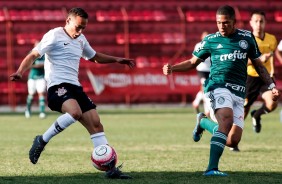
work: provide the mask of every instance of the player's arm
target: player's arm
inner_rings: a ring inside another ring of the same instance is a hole
[[[135,63],[133,59],[124,58],[112,56],[97,52],[96,52],[95,56],[89,60],[91,61],[102,64],[115,63],[125,64],[129,66],[131,68],[133,68],[135,65]]]
[[[273,56],[273,52],[268,52],[270,53],[265,53],[261,55],[260,60],[261,58],[261,62],[265,62],[264,63],[268,61],[268,59],[272,57]]]
[[[262,62],[260,58],[257,59],[253,60],[252,59],[252,63],[257,72],[261,78],[269,87],[269,89],[271,89],[274,96],[273,99],[275,101],[279,99],[280,95],[280,93],[278,89],[277,89],[275,84],[270,76],[270,75],[267,70],[262,64]]]
[[[10,75],[10,80],[15,81],[21,79],[24,72],[29,69],[35,60],[39,57],[40,57],[40,55],[37,51],[33,50],[23,59],[23,60],[20,65],[17,71],[14,73]]]
[[[192,69],[196,68],[197,65],[201,62],[203,61],[195,56],[192,57],[192,58],[176,64],[174,65],[169,64],[165,64],[163,67],[163,74],[168,75],[173,73],[174,72],[183,72],[188,71]]]

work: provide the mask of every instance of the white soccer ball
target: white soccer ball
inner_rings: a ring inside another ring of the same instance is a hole
[[[107,171],[111,169],[116,166],[117,160],[117,155],[113,147],[112,147],[108,145],[101,145],[96,147],[95,147],[92,153],[91,158],[93,166],[97,169],[103,171]]]

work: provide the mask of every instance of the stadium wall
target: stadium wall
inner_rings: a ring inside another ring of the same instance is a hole
[[[0,0],[0,8],[0,65],[1,75],[0,82],[1,96],[0,105],[7,105],[14,107],[20,104],[24,104],[27,93],[26,81],[28,73],[25,73],[23,80],[16,82],[10,82],[8,76],[15,71],[24,57],[32,47],[34,42],[42,37],[45,32],[54,27],[63,26],[67,11],[73,7],[81,7],[87,10],[90,16],[88,26],[84,33],[95,50],[117,56],[135,58],[138,67],[129,73],[126,68],[115,65],[101,66],[82,61],[80,74],[80,78],[88,94],[96,103],[141,103],[154,102],[158,103],[179,102],[187,103],[191,102],[200,86],[194,71],[186,74],[187,78],[182,77],[182,82],[185,87],[178,90],[173,88],[176,81],[168,79],[166,84],[160,88],[160,84],[150,82],[150,78],[144,76],[156,77],[162,75],[161,67],[166,62],[174,63],[189,58],[195,45],[199,40],[202,31],[215,32],[216,28],[214,15],[217,8],[227,2],[220,0],[216,1],[168,0],[152,0],[134,1],[124,0],[116,1],[68,0],[30,1],[10,0]],[[278,0],[252,0],[248,1],[230,1],[226,3],[236,8],[237,26],[246,29],[250,29],[248,21],[250,12],[255,9],[260,9],[266,12],[268,22],[267,31],[277,36],[278,40],[282,39],[282,9],[282,2]],[[109,76],[114,73],[124,73],[128,74],[132,78],[136,78],[135,73],[141,73],[146,84],[150,84],[148,91],[145,86],[132,84],[124,88],[109,88],[107,81]],[[91,70],[97,79],[105,83],[106,89],[99,93],[95,93],[95,86],[88,75]],[[281,88],[282,76],[277,76],[279,88]],[[276,68],[277,72],[281,71],[281,65],[276,61]]]

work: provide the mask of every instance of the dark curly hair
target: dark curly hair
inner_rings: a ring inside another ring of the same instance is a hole
[[[235,12],[234,8],[228,5],[224,5],[224,6],[219,7],[216,13],[218,15],[228,15],[231,19],[235,20]]]

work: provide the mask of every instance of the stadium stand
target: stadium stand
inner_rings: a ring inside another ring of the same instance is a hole
[[[64,21],[68,10],[72,7],[78,6],[86,9],[89,14],[89,21],[88,26],[84,33],[97,51],[119,56],[126,57],[135,58],[137,63],[137,70],[160,69],[163,64],[169,62],[177,62],[190,56],[195,44],[199,41],[199,34],[204,30],[211,32],[217,31],[215,23],[215,10],[226,1],[221,0],[213,1],[205,0],[201,1],[183,0],[173,1],[175,0],[137,0],[133,1],[127,0],[113,1],[107,0],[99,1],[77,0],[55,0],[43,1],[31,0],[27,1],[19,0],[0,0],[0,8],[0,46],[1,62],[0,67],[1,73],[7,76],[17,68],[23,58],[29,51],[36,40],[40,39],[45,32],[52,28],[64,25]],[[266,30],[276,35],[279,40],[282,39],[281,29],[282,15],[281,6],[282,8],[282,2],[278,0],[251,0],[249,1],[230,1],[230,5],[236,7],[236,12],[239,26],[246,29],[250,29],[248,21],[250,11],[257,9],[261,9],[265,11],[267,15],[268,25]],[[25,82],[15,84],[11,84],[7,81],[7,77],[1,77],[0,82],[1,94],[4,98],[0,101],[0,105],[5,104],[12,106],[25,103],[25,99],[21,99],[20,96],[25,96],[27,92]],[[108,67],[112,68],[125,69],[120,66],[114,65],[114,67],[90,64],[83,61],[81,64],[82,71],[80,73],[83,84],[92,97],[99,103],[116,102],[124,102],[124,93],[117,97],[109,96],[95,95],[92,88],[85,71],[89,69],[97,70]],[[151,94],[150,97],[136,98],[141,95],[135,95],[130,101],[134,103],[144,102],[149,99],[155,102],[159,100],[168,100],[170,97]],[[167,94],[174,100],[181,100],[183,96],[176,94]],[[282,69],[278,63],[278,70]],[[188,95],[187,101],[191,100]]]

